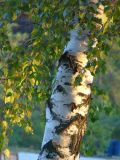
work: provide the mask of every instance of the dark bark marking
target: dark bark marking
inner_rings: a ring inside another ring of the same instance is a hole
[[[71,112],[72,111],[77,108],[76,104],[73,102],[70,104],[71,108]]]
[[[82,96],[83,97],[84,96],[88,96],[86,94],[79,92],[78,91],[77,95]]]
[[[54,105],[55,105],[50,98],[47,100],[47,106],[49,109],[52,116],[52,119],[59,121],[62,121],[58,114],[57,114],[52,110],[53,106]],[[46,120],[47,120],[47,119],[46,118]]]
[[[77,142],[73,151],[73,154],[78,155],[79,151],[82,138],[82,137],[79,133],[76,138],[77,138]]]
[[[71,136],[71,142],[69,147],[71,151],[72,154],[74,154],[76,143],[77,145],[78,138],[78,134],[75,134]]]
[[[61,133],[63,131],[67,128],[68,128],[71,123],[69,119],[68,121],[61,122],[60,125],[55,127],[56,131],[57,134]]]
[[[57,134],[59,134],[68,128],[72,123],[78,119],[82,119],[82,116],[78,114],[77,115],[73,117],[69,120],[63,121],[61,119],[60,125],[56,126],[55,129]]]
[[[52,141],[51,139],[50,141],[45,144],[42,149],[40,153],[41,156],[44,151],[44,149],[47,153],[46,158],[54,158],[58,155],[62,158],[64,158],[64,156],[58,149],[59,146],[57,145],[53,142]]]
[[[78,125],[77,123],[79,130],[78,138],[78,142],[77,142],[75,151],[77,152],[75,152],[77,156],[78,155],[80,147],[81,142],[84,135],[83,136],[83,131],[84,129],[84,134],[85,134],[87,123],[87,116],[83,117],[83,118],[81,122],[79,121],[78,120]]]
[[[83,97],[82,102],[79,106],[80,108],[80,106],[89,104],[89,103],[91,99],[91,94],[89,95],[84,94],[84,93],[79,92],[76,94],[82,97]]]
[[[78,155],[79,150],[83,135],[82,136],[82,131],[84,128],[82,127],[86,124],[87,120],[87,117],[81,117],[83,118],[79,117],[78,118],[76,121],[76,125],[78,129],[79,129],[78,134],[75,134],[71,136],[71,143],[69,147],[71,151],[72,154]]]
[[[47,105],[50,110],[50,112],[52,112],[53,104],[51,101],[50,97],[47,101]]]
[[[64,94],[66,94],[67,93],[63,86],[59,85],[58,85],[55,90],[55,91],[62,92]]]
[[[83,99],[81,100],[83,101],[82,105],[86,105],[90,103],[91,98],[91,94],[89,95],[85,95],[87,96]]]
[[[70,70],[69,66],[70,68],[70,65],[66,63],[67,64],[63,64],[63,67],[64,65],[67,70],[69,68]]]
[[[58,117],[59,116],[55,114],[57,113],[54,113],[52,109],[54,104],[53,103],[51,99],[49,98],[47,102],[47,105],[53,118],[54,119],[59,120]],[[47,119],[46,118],[46,120],[47,120]]]
[[[66,106],[72,109],[70,110],[72,111],[78,107],[79,106],[75,106],[77,105],[73,102],[69,104],[63,104]]]
[[[92,83],[88,83],[87,85],[88,87],[92,87]]]
[[[75,156],[78,151],[80,147],[80,143],[82,138],[80,134],[78,133],[79,134],[75,134],[71,136],[71,143],[69,147],[70,148],[71,154],[75,154]]]
[[[63,55],[60,56],[62,57],[60,57],[58,66],[60,66],[63,61],[65,62],[67,59],[67,57],[69,53],[67,50]]]
[[[64,85],[72,86],[72,84],[68,82],[65,82]]]
[[[62,76],[62,78],[66,78],[66,76]]]
[[[82,103],[78,105],[77,105],[73,102],[69,104],[63,104],[66,106],[70,108],[71,108],[72,113],[75,109],[76,109],[80,107],[85,104],[87,104],[86,101],[88,102],[88,100],[84,99],[83,98],[83,103]]]
[[[72,68],[73,72],[74,75],[75,73],[80,71],[82,67],[79,63],[81,63],[77,61],[76,57],[69,54],[69,51],[67,51],[60,57],[59,62],[59,66],[62,64],[66,66],[68,68]]]

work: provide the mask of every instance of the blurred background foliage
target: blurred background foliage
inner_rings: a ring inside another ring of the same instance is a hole
[[[0,148],[1,152],[5,150],[6,146],[13,147],[24,147],[39,150],[42,140],[45,122],[45,103],[51,92],[51,85],[56,72],[57,61],[62,53],[65,45],[68,39],[68,32],[71,28],[80,26],[85,27],[86,22],[90,28],[94,28],[94,24],[91,24],[91,18],[90,13],[94,10],[96,6],[92,6],[85,12],[86,8],[82,6],[84,1],[76,1],[66,0],[62,1],[54,0],[51,4],[49,0],[38,1],[40,0],[1,0],[0,3]],[[120,64],[120,43],[119,32],[120,26],[119,21],[120,7],[113,8],[115,2],[116,2],[117,6],[120,6],[120,1],[106,1],[105,3],[109,3],[108,8],[106,4],[105,14],[102,22],[105,27],[100,37],[98,37],[99,43],[98,48],[93,52],[99,59],[98,65],[99,65],[97,77],[96,77],[93,88],[93,92],[89,118],[88,130],[83,142],[81,149],[81,153],[86,155],[103,154],[111,138],[120,138],[118,128],[120,124],[120,88],[120,76],[119,72]],[[76,18],[82,22],[75,23]],[[93,32],[97,35],[97,31],[93,29]],[[108,18],[106,22],[106,17]]]

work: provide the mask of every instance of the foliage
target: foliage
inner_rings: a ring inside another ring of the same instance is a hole
[[[29,133],[28,131],[27,135],[22,129],[22,128],[16,126],[13,128],[14,132],[14,133],[15,134],[11,135],[9,144],[10,148],[12,147],[16,148],[14,147],[28,148],[39,150],[40,146],[42,142],[42,140],[44,129],[45,124],[44,115],[42,112],[40,115],[40,109],[36,110],[34,110],[32,114],[31,120],[33,124],[33,134]]]
[[[110,103],[110,100],[106,101],[100,101],[96,100],[98,101],[93,102],[91,107],[90,110],[90,115],[89,119],[90,119],[88,126],[87,132],[83,140],[83,142],[81,148],[81,154],[92,156],[95,155],[103,156],[108,147],[111,140],[111,139],[115,139],[119,140],[119,132],[120,118],[119,120],[120,112],[120,108],[118,111],[118,109],[116,110],[117,105],[112,106]],[[93,109],[95,110],[93,113]]]
[[[102,22],[98,22],[97,19],[92,19],[92,14],[95,14],[97,6],[94,4],[89,5],[89,8],[86,4],[86,2],[84,6],[84,1],[73,1],[69,0],[61,1],[55,0],[51,2],[51,4],[49,0],[41,0],[43,1],[35,0],[36,1],[28,0],[22,0],[18,1],[14,0],[2,0],[0,3],[0,72],[0,139],[0,149],[1,151],[5,149],[8,142],[8,138],[11,133],[14,126],[17,125],[24,128],[26,131],[30,132],[32,131],[30,119],[31,117],[32,111],[36,106],[36,104],[42,105],[44,99],[44,102],[49,95],[51,90],[51,86],[52,80],[55,74],[56,61],[62,52],[65,44],[68,38],[67,33],[71,28],[75,28],[79,26],[82,30],[87,28],[85,26],[89,27],[91,43],[95,36],[99,42],[96,48],[92,51],[90,50],[88,55],[91,60],[91,63],[89,67],[94,68],[91,66],[97,65],[99,66],[97,71],[104,71],[104,58],[108,52],[110,47],[107,42],[117,35],[120,28],[119,20],[120,8],[120,1],[104,1],[105,9],[105,13],[102,19]],[[28,17],[34,26],[30,37],[25,35],[24,37],[23,33],[16,34],[10,29],[12,24],[16,22],[18,16],[23,13],[28,14]],[[99,23],[103,25],[103,29],[98,33],[98,29],[95,25]],[[93,60],[96,55],[99,61],[95,62]],[[15,44],[14,39],[19,42]],[[22,43],[23,44],[19,43],[22,38]],[[25,44],[27,43],[27,48]]]
[[[120,55],[118,54],[120,51],[119,42],[119,38],[116,37],[113,41],[109,41],[111,47],[107,57],[105,58],[106,66],[105,64],[106,69],[105,73],[99,73],[95,79],[93,88],[92,101],[89,113],[89,120],[87,132],[83,141],[81,149],[81,154],[88,155],[86,156],[96,155],[103,156],[105,153],[111,140],[111,139],[115,139],[120,140],[120,133],[119,129],[120,121],[120,107],[119,103],[120,97],[120,91],[117,89],[120,87],[118,87],[120,79],[119,68],[119,63]]]

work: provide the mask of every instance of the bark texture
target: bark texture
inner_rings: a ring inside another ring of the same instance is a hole
[[[65,48],[62,56],[60,57],[59,62],[58,70],[50,99],[48,101],[46,109],[46,124],[44,136],[41,151],[38,160],[79,160],[79,150],[82,138],[84,136],[86,129],[87,116],[91,97],[91,86],[93,82],[93,77],[89,69],[86,68],[88,61],[86,52],[88,49],[88,36],[87,32],[83,32],[80,37],[77,30],[73,30],[75,31],[71,31],[71,35],[70,40]],[[98,10],[99,14],[94,16],[101,16],[101,10],[102,9]],[[97,43],[96,38],[93,47],[95,47]]]
[[[79,160],[79,149],[81,141],[86,129],[86,122],[89,104],[91,97],[91,85],[93,81],[93,77],[88,69],[85,68],[88,62],[87,55],[84,53],[87,48],[87,41],[86,37],[82,38],[83,39],[78,39],[77,35],[77,31],[73,31],[71,34],[71,39],[59,61],[58,73],[57,74],[53,89],[52,94],[49,100],[48,99],[48,104],[46,110],[46,124],[44,136],[41,153],[40,152],[39,160],[41,159],[48,160],[46,159],[63,160]]]

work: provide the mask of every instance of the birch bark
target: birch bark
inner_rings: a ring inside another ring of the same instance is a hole
[[[38,160],[75,160],[79,160],[79,150],[82,138],[84,136],[86,129],[87,118],[89,107],[91,96],[91,86],[93,82],[93,77],[89,69],[86,68],[89,61],[87,57],[88,46],[89,38],[87,32],[83,32],[80,36],[79,33],[79,28],[78,30],[74,30],[70,32],[70,40],[66,46],[62,55],[59,60],[58,72],[57,73],[51,96],[48,102],[46,109],[46,124],[44,136],[41,151]],[[101,4],[98,8],[98,14],[93,16],[101,19],[104,9]],[[97,40],[95,40],[93,47],[95,47]],[[97,3],[97,1],[92,1],[93,3]]]

